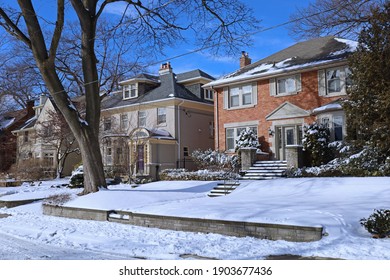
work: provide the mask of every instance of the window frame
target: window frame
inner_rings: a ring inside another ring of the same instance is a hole
[[[205,89],[204,92],[204,99],[211,101],[215,100],[214,99],[214,90],[210,89]]]
[[[247,84],[233,85],[235,86],[225,87],[224,90],[224,109],[232,110],[237,109],[254,107],[257,103],[257,83],[245,83]],[[250,103],[246,103],[245,101],[245,97],[249,95],[249,91],[245,91],[245,88],[249,88],[250,87],[251,88],[250,95]]]
[[[112,127],[112,120],[111,116],[109,117],[104,117],[103,122],[103,131],[111,131]]]
[[[167,112],[166,107],[160,107],[158,108],[157,109],[157,125],[165,125],[167,122]],[[160,112],[163,111],[163,113]]]
[[[354,84],[351,79],[351,69],[346,65],[342,65],[344,66],[331,67],[319,70],[318,73],[318,88],[319,96],[329,97],[340,96],[346,95],[346,89]],[[329,82],[334,81],[339,80],[339,91],[330,91]],[[339,71],[339,76],[336,80],[335,78],[329,79],[328,73],[331,71]]]
[[[129,125],[128,114],[121,114],[120,117],[120,130],[122,131],[126,131],[129,127]]]
[[[147,116],[146,111],[138,111],[138,127],[146,127],[147,123]],[[142,115],[144,116],[141,116]]]
[[[129,84],[123,85],[123,99],[132,99],[138,97],[138,83],[133,83]]]
[[[243,126],[231,127],[225,128],[225,145],[226,151],[232,152],[235,150],[236,142],[238,138],[240,133],[242,130],[251,129],[256,133],[258,139],[258,126],[256,125],[249,125],[247,126]],[[232,139],[233,141],[233,148],[229,147],[228,143],[228,139]],[[228,131],[232,131],[232,135],[229,135]]]

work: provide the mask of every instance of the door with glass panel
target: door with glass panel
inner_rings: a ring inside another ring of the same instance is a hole
[[[302,126],[300,125],[295,125],[293,126],[277,126],[275,127],[276,147],[275,151],[276,153],[276,159],[281,160],[286,160],[286,146],[293,145],[301,144],[302,142]]]

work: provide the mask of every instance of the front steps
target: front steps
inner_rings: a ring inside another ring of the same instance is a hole
[[[241,179],[246,180],[256,180],[275,179],[283,177],[287,176],[286,175],[287,165],[287,161],[257,161],[256,163],[251,166],[241,178]]]
[[[219,183],[215,188],[211,190],[208,194],[209,197],[218,197],[227,195],[234,191],[234,190],[241,184],[235,181],[233,181],[231,182]]]

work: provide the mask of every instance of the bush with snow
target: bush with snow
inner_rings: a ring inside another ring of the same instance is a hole
[[[330,134],[329,130],[325,125],[314,122],[308,126],[304,126],[303,150],[309,152],[311,157],[311,162],[313,166],[318,166],[327,162],[331,159],[331,151],[329,147],[330,138]]]
[[[370,215],[367,219],[365,218],[361,219],[360,222],[362,226],[364,226],[367,231],[374,235],[374,237],[381,238],[389,237],[390,235],[390,210],[386,209],[382,209],[378,210],[374,210],[374,213]]]
[[[238,139],[236,141],[235,151],[237,152],[240,148],[249,147],[257,148],[260,146],[258,141],[257,134],[252,129],[248,128],[246,128],[240,132]]]
[[[228,169],[232,170],[236,168],[238,164],[236,155],[230,155],[220,151],[214,150],[209,149],[204,151],[199,149],[191,153],[192,158],[199,169],[204,169],[217,170]]]
[[[178,180],[185,181],[191,180],[202,181],[215,181],[222,180],[235,179],[239,176],[236,173],[228,171],[215,171],[207,170],[189,171],[185,169],[166,169],[159,173],[161,180],[170,181],[174,181]]]

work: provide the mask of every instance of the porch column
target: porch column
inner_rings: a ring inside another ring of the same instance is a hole
[[[256,154],[257,148],[247,147],[243,147],[245,148],[240,148],[241,158],[241,170],[249,170],[249,169],[255,162],[257,157]]]
[[[299,168],[303,167],[304,163],[303,153],[302,146],[300,145],[290,145],[286,146],[286,156],[287,166],[290,167],[295,168]]]

